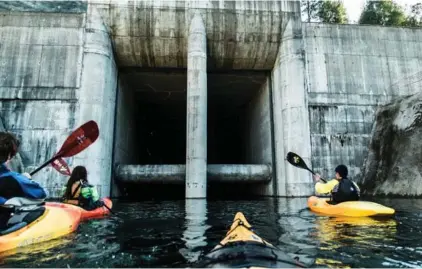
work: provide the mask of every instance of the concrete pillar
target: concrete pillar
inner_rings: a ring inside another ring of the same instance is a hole
[[[186,198],[205,198],[207,189],[207,179],[206,175],[207,171],[206,167],[207,163],[207,76],[206,69],[207,65],[206,56],[206,36],[205,27],[202,19],[199,14],[195,14],[190,23],[188,42],[187,88],[187,138],[186,161]]]
[[[88,148],[74,157],[74,162],[73,167],[77,165],[86,165],[88,172],[88,178],[91,184],[96,185],[101,197],[109,196],[110,192],[113,139],[115,112],[117,77],[117,70],[113,55],[112,47],[107,28],[105,27],[101,17],[93,6],[90,4],[85,34],[85,42],[82,62],[83,66],[81,81],[81,87],[78,91],[78,103],[76,117],[75,128],[89,120],[93,120],[97,122],[100,134],[96,142]]]
[[[285,159],[287,152],[292,151],[302,156],[306,163],[311,166],[310,158],[311,152],[311,148],[309,122],[307,99],[306,83],[301,20],[300,15],[300,3],[295,2],[290,4],[293,11],[291,17],[286,17],[286,21],[283,38],[272,74],[272,79],[273,85],[272,89],[273,109],[274,131],[274,142],[276,162],[275,166],[277,179],[276,188],[276,192],[277,196],[285,196],[289,197],[308,196],[313,194],[313,184],[311,173],[303,169],[296,168],[288,163]]]

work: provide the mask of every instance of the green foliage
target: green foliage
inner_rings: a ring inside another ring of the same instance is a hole
[[[391,0],[383,0],[379,1],[368,1],[360,17],[359,22],[361,24],[386,25],[384,26],[401,26],[406,25],[407,19],[403,8]]]
[[[341,24],[348,22],[346,11],[342,1],[334,1],[312,0],[308,0],[306,1],[302,1],[302,12],[305,16],[307,21],[310,22],[336,23]]]
[[[407,18],[405,24],[407,26],[418,27],[422,26],[422,5],[421,3],[417,3],[417,4],[411,6],[411,12],[409,16]]]

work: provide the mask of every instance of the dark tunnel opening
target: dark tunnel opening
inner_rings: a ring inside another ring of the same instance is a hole
[[[186,164],[186,106],[187,75],[186,70],[146,70],[135,68],[120,69],[120,78],[125,92],[132,94],[127,98],[134,102],[132,108],[128,107],[128,114],[131,115],[134,135],[126,150],[131,152],[132,159],[115,162],[131,164],[148,165]],[[259,92],[266,80],[267,74],[263,72],[248,72],[239,71],[228,73],[208,73],[207,80],[207,164],[241,164],[258,163],[251,154],[249,132],[251,117],[251,103],[254,99],[258,99]],[[133,184],[120,184],[121,195],[135,199],[185,199],[185,184],[156,184],[138,182]],[[228,183],[216,183],[208,182],[207,186],[209,198],[238,197],[250,197],[254,189],[259,188],[258,184]]]
[[[144,140],[144,144],[138,145],[137,150],[139,154],[139,164],[181,164],[185,163],[186,141],[186,128],[182,128],[186,125],[186,119],[184,111],[186,111],[186,102],[170,104],[164,106],[160,104],[139,102],[139,118],[136,120],[139,134]]]

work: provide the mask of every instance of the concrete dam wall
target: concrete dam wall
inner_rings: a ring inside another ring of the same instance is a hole
[[[352,178],[359,177],[364,158],[366,158],[376,109],[378,105],[384,104],[397,97],[412,94],[421,90],[422,37],[420,29],[349,25],[304,24],[305,45],[308,80],[307,84],[312,148],[312,164],[315,170],[332,175],[336,165],[342,163],[348,165]]]
[[[376,106],[397,96],[411,93],[419,87],[420,30],[363,26],[311,24],[302,23],[300,19],[300,3],[296,1],[112,1],[70,1],[64,2],[16,1],[0,2],[0,110],[4,128],[17,134],[21,142],[21,158],[26,171],[31,171],[54,154],[71,131],[88,120],[96,120],[100,130],[100,137],[89,149],[67,160],[70,166],[87,165],[89,180],[99,187],[102,196],[118,196],[137,185],[146,188],[157,183],[170,189],[175,185],[183,185],[183,195],[193,198],[204,197],[210,189],[236,189],[246,184],[248,193],[278,196],[307,196],[313,193],[311,173],[293,167],[284,160],[288,150],[298,153],[315,169],[331,176],[333,168],[340,162],[351,166],[352,173],[357,174],[365,156]],[[33,177],[55,195],[67,179],[48,166]]]

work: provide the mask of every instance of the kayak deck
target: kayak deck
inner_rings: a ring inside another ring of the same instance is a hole
[[[329,200],[329,198],[321,198],[314,196],[310,196],[307,203],[311,211],[327,215],[334,216],[362,217],[375,216],[385,216],[394,214],[395,210],[391,208],[372,202],[366,201],[352,201],[339,203],[334,205],[327,203]]]
[[[73,207],[78,209],[81,213],[81,221],[84,221],[90,219],[97,218],[101,218],[105,216],[110,214],[110,212],[105,206],[94,209],[89,211],[82,208],[81,207],[66,203],[54,202],[47,202],[46,205],[54,207],[63,208]],[[113,204],[110,198],[107,197],[102,199],[102,200],[105,204],[107,206],[111,209]]]
[[[232,224],[224,239],[206,255],[200,263],[200,267],[213,268],[249,268],[253,267],[268,268],[304,268],[306,266],[289,256],[260,237],[252,231],[252,227],[241,212],[238,212],[235,216]]]
[[[34,221],[23,227],[5,235],[0,236],[0,252],[8,251],[9,250],[24,247],[28,245],[34,244],[51,240],[71,233],[75,231],[79,224],[81,215],[80,211],[73,208],[61,208],[46,206],[43,214]]]

